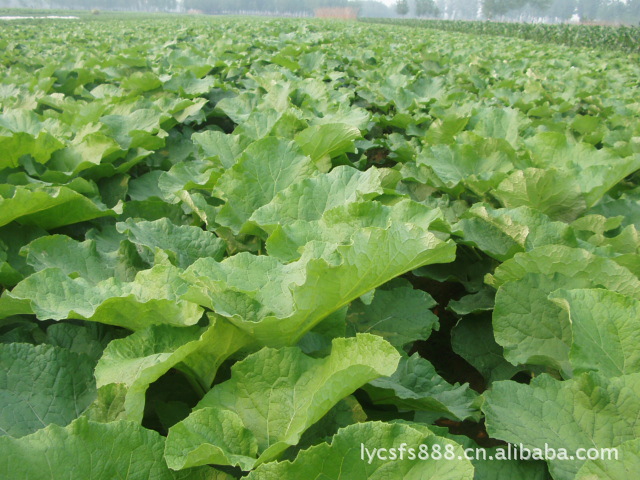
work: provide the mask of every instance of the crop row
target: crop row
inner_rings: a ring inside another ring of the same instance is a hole
[[[640,53],[640,27],[634,26],[613,26],[558,24],[528,23],[505,23],[490,21],[469,21],[406,19],[375,19],[361,18],[362,22],[376,23],[433,29],[451,32],[457,32],[475,35],[486,35],[506,37],[512,37],[539,42],[553,43],[573,47],[584,47],[594,49],[622,51],[636,53]]]

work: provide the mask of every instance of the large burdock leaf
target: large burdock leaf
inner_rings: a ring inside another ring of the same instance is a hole
[[[148,387],[170,369],[175,367],[189,356],[209,343],[215,345],[217,333],[214,323],[211,327],[203,328],[195,326],[183,328],[167,325],[152,326],[136,332],[125,338],[112,341],[105,350],[95,369],[96,386],[101,387],[111,384],[123,384],[127,389],[124,401],[126,419],[141,422],[145,404],[145,394]],[[210,358],[210,366],[215,372],[218,365],[227,357],[217,358],[214,354]],[[199,383],[200,379],[195,376],[191,379]],[[210,385],[200,385],[203,390]],[[241,347],[242,343],[235,345],[236,349]],[[187,372],[191,373],[187,367]]]
[[[161,128],[161,124],[172,118],[170,114],[163,112],[155,105],[151,108],[138,108],[134,103],[122,108],[124,114],[118,114],[106,115],[100,118],[100,122],[106,126],[105,131],[113,138],[114,138],[123,149],[130,149],[141,148],[149,150],[159,149],[165,145],[164,138],[168,134]]]
[[[51,160],[47,163],[47,167],[57,173],[63,173],[62,177],[66,176],[73,177],[86,170],[97,166],[106,158],[116,158],[124,154],[117,142],[112,138],[100,132],[96,132],[87,135],[81,138],[74,139],[73,143],[55,152],[52,156]],[[121,166],[126,169],[129,162],[125,160],[123,165],[112,164],[112,172],[117,168]],[[102,171],[106,173],[110,171],[108,167],[103,166]],[[133,164],[137,163],[135,160],[131,159]],[[101,171],[97,167],[96,172]],[[113,163],[108,161],[104,163]],[[145,157],[141,156],[140,160]]]
[[[522,443],[526,448],[545,448],[545,444],[554,449],[566,449],[567,459],[555,459],[548,462],[553,478],[560,480],[572,480],[585,460],[577,460],[576,453],[579,448],[602,448],[615,447],[640,436],[640,373],[609,379],[592,371],[567,381],[558,381],[547,375],[538,376],[528,385],[507,381],[494,383],[491,390],[485,394],[485,402],[482,408],[486,415],[487,430],[491,436],[516,444]]]
[[[233,365],[231,379],[215,387],[204,397],[190,416],[169,429],[165,455],[168,465],[175,470],[211,463],[238,465],[247,471],[255,465],[275,459],[290,446],[297,444],[305,430],[322,418],[335,404],[369,381],[380,376],[392,375],[400,356],[392,346],[379,337],[367,334],[360,334],[353,338],[334,339],[331,353],[328,357],[316,359],[305,355],[296,346],[278,349],[266,348]]]
[[[627,176],[640,168],[640,158],[638,154],[623,158],[607,150],[597,150],[590,146],[582,144],[571,146],[566,143],[566,139],[562,136],[557,145],[556,138],[541,150],[534,148],[533,155],[533,163],[537,167],[516,171],[499,184],[494,194],[505,207],[529,206],[537,209],[554,219],[568,221],[574,220],[583,212],[594,205],[615,185]],[[552,139],[559,134],[547,131],[533,140],[539,142],[540,137],[544,136],[545,140]]]
[[[618,457],[606,458],[586,461],[576,475],[575,480],[627,480],[634,477],[640,470],[640,457],[638,453],[640,450],[640,437],[623,443],[617,449],[617,453]]]
[[[468,126],[476,133],[484,137],[506,139],[514,148],[518,148],[518,143],[519,131],[530,122],[522,112],[516,109],[510,108],[502,108],[486,107],[480,109],[471,119]]]
[[[516,208],[524,205],[538,210],[554,220],[571,221],[576,218],[588,208],[584,195],[574,176],[566,170],[528,168],[524,170],[518,170],[502,181],[492,193],[506,208]]]
[[[0,344],[0,436],[5,435],[18,437],[32,433],[52,423],[65,426],[84,412],[94,399],[96,395],[95,381],[93,377],[93,363],[89,357],[72,352],[66,349],[49,345],[33,345],[25,343]]]
[[[95,283],[116,276],[115,269],[117,260],[116,256],[100,250],[97,243],[93,240],[87,240],[83,242],[79,242],[65,235],[48,235],[37,239],[21,249],[21,254],[26,258],[26,262],[33,267],[36,272],[50,268],[57,268],[72,277],[81,277]]]
[[[14,223],[0,228],[0,285],[6,288],[12,287],[25,277],[33,272],[32,268],[28,265],[24,257],[20,254],[21,248],[40,236],[46,235],[47,232],[37,227],[27,226],[22,226]]]
[[[257,256],[246,253],[237,254],[218,263],[211,259],[199,259],[182,275],[192,286],[185,298],[211,309],[254,337],[258,342],[272,346],[295,344],[304,334],[329,315],[355,299],[395,277],[426,264],[452,262],[455,254],[455,244],[441,240],[431,233],[417,226],[394,223],[388,228],[359,228],[347,225],[354,233],[341,245],[324,241],[312,241],[306,244],[299,259],[290,263],[284,263],[270,256]]]
[[[401,358],[398,368],[391,376],[378,378],[370,382],[365,388],[374,403],[395,405],[401,409],[431,412],[458,420],[479,419],[478,396],[468,385],[450,384],[441,377],[430,362],[422,358],[417,353],[410,357]]]
[[[367,422],[352,425],[338,431],[329,443],[323,443],[300,452],[294,461],[274,462],[262,464],[246,478],[250,480],[279,480],[287,478],[304,479],[343,480],[470,480],[474,478],[474,470],[472,464],[464,458],[462,447],[453,441],[435,435],[420,425]],[[437,460],[418,457],[420,445],[424,445],[423,450],[430,452],[450,452],[452,459],[441,459]]]
[[[0,188],[0,226],[5,225],[14,220],[25,225],[36,225],[45,229],[49,229],[106,216],[114,216],[115,212],[95,203],[87,197],[66,186],[44,186],[36,184],[21,185],[17,186],[2,184]]]
[[[226,248],[225,242],[214,234],[198,227],[186,225],[175,225],[169,220],[164,218],[152,222],[129,219],[116,225],[119,232],[126,234],[131,242],[149,249],[149,254],[154,254],[157,247],[170,255],[177,267],[186,268],[199,258],[211,257],[222,261]]]
[[[485,204],[474,204],[462,217],[460,221],[452,227],[456,236],[463,237],[459,242],[477,247],[488,255],[500,261],[506,261],[517,253],[530,250],[543,245],[558,244],[577,247],[578,243],[570,227],[562,222],[554,222],[546,215],[534,209],[524,206],[512,209],[494,209]]]
[[[397,276],[426,264],[451,262],[454,258],[455,244],[428,230],[431,224],[442,217],[441,212],[405,199],[390,207],[366,199],[379,195],[380,183],[378,172],[373,170],[364,174],[346,167],[301,182],[277,195],[271,203],[256,212],[254,219],[271,234],[267,242],[268,256],[258,256],[242,253],[218,262],[211,259],[200,259],[188,268],[182,277],[192,285],[184,298],[210,308],[265,345],[274,346],[295,344],[304,334],[329,315],[355,299]],[[343,193],[333,195],[333,182],[342,187]]]
[[[124,282],[111,278],[93,283],[81,277],[71,278],[58,268],[46,268],[28,277],[17,285],[9,294],[5,294],[0,305],[0,317],[11,314],[17,304],[31,311],[41,320],[80,319],[124,327],[133,330],[138,330],[154,324],[193,325],[201,318],[203,310],[195,304],[181,300],[179,296],[181,291],[186,289],[185,282],[177,276],[181,271],[170,265],[157,265],[150,269],[139,272],[133,282]]]
[[[178,474],[168,469],[163,457],[164,439],[156,432],[148,430],[133,422],[121,421],[110,423],[97,423],[80,418],[65,428],[53,425],[27,436],[17,439],[0,436],[0,478],[8,479],[39,480],[44,478],[61,479],[103,480],[108,479],[137,480],[172,480],[176,479],[189,480],[203,480],[215,478],[213,470],[205,467]]]
[[[70,277],[75,278],[79,277],[95,284],[103,280],[114,278],[120,281],[132,281],[140,270],[148,268],[148,264],[141,259],[136,246],[117,234],[114,227],[109,233],[104,232],[100,234],[95,230],[87,235],[87,240],[80,242],[64,235],[49,235],[38,238],[20,249],[20,254],[35,271],[39,271],[47,269],[58,269]]]
[[[502,347],[496,343],[492,327],[491,317],[487,315],[465,315],[451,331],[451,344],[454,351],[468,362],[481,373],[488,383],[499,380],[505,380],[511,378],[522,369],[514,366],[504,358]]]
[[[640,298],[640,281],[632,275],[627,269],[616,264],[609,259],[599,257],[583,249],[569,247],[558,245],[550,245],[537,248],[526,253],[516,255],[511,259],[501,264],[492,275],[486,276],[486,282],[493,287],[498,288],[508,282],[515,281],[521,278],[527,273],[539,273],[543,274],[564,273],[583,278],[599,278],[599,272],[603,272],[609,280],[607,288],[635,298]]]
[[[300,258],[303,248],[307,243],[315,241],[324,242],[331,245],[349,245],[356,236],[366,230],[382,229],[390,238],[397,234],[411,239],[419,237],[431,238],[436,242],[448,237],[444,234],[439,234],[429,231],[432,223],[442,223],[442,212],[438,209],[433,209],[404,198],[393,206],[386,206],[378,202],[365,200],[342,204],[324,212],[318,220],[301,219],[292,221],[286,218],[273,230],[266,243],[269,254],[285,261],[292,261]],[[270,231],[270,227],[266,225],[265,230]],[[305,202],[301,197],[300,202]]]
[[[383,193],[380,174],[378,169],[372,168],[364,172],[348,166],[338,166],[329,173],[305,179],[278,193],[270,203],[260,208],[253,213],[251,219],[271,234],[277,225],[287,224],[297,221],[310,221],[319,220],[326,211],[344,204],[373,199]]]
[[[345,153],[355,151],[354,140],[361,138],[361,134],[358,128],[342,123],[328,123],[330,124],[314,125],[298,133],[294,138],[295,142],[299,145],[303,152],[319,165],[330,165],[330,159]]]
[[[502,480],[506,479],[529,480],[549,480],[548,470],[545,462],[540,460],[523,460],[515,457],[509,449],[514,447],[507,445],[495,447],[481,447],[473,440],[466,436],[453,434],[445,427],[431,425],[427,426],[408,424],[414,428],[429,429],[435,434],[460,444],[464,448],[473,450],[465,450],[472,457],[471,462],[474,467],[474,480]]]
[[[409,285],[401,285],[388,290],[377,289],[373,299],[368,305],[360,300],[352,301],[347,314],[347,333],[365,332],[381,336],[397,348],[401,349],[417,340],[426,340],[434,329],[438,329],[438,318],[430,309],[436,306],[437,302],[426,292],[414,289]]]
[[[598,257],[584,250],[553,245],[538,248],[523,254],[518,254],[497,268],[493,276],[488,278],[489,283],[498,287],[493,315],[493,326],[497,343],[504,347],[505,358],[515,365],[522,364],[532,364],[548,366],[562,371],[565,377],[571,376],[571,366],[569,362],[569,354],[572,338],[570,321],[567,312],[555,303],[548,299],[548,295],[558,289],[589,288],[601,287],[640,298],[640,281],[629,271],[612,260]]]
[[[233,411],[213,408],[202,408],[191,413],[188,418],[176,424],[170,428],[165,451],[165,457],[170,468],[179,469],[209,464],[218,465],[238,465],[244,470],[252,470],[258,456],[258,442],[252,431],[245,427],[241,417]]]
[[[607,191],[627,176],[640,168],[640,155],[638,154],[622,157],[614,151],[607,148],[596,148],[590,144],[570,142],[566,134],[555,132],[542,132],[526,141],[531,155],[532,166],[543,169],[555,168],[572,176],[584,196],[587,206],[591,207],[601,199]]]
[[[577,289],[575,290],[559,290],[551,294],[550,299],[567,311],[571,322],[572,338],[570,360],[576,374],[586,371],[595,370],[606,376],[611,377],[640,372],[640,352],[638,348],[640,341],[640,302],[636,299],[607,290],[599,289]]]
[[[215,131],[205,131],[196,133],[191,136],[191,140],[199,147],[202,157],[210,159],[217,158],[225,169],[232,168],[236,160],[247,146],[247,138],[236,135],[230,135]]]
[[[46,130],[38,115],[34,112],[24,109],[7,109],[0,116],[0,170],[17,167],[22,156],[29,155],[38,163],[46,163],[50,158],[52,153],[64,146],[58,139]]]
[[[234,233],[238,233],[255,210],[271,201],[277,193],[294,183],[317,172],[317,168],[311,159],[303,154],[297,145],[272,137],[268,137],[251,144],[238,159],[236,164],[222,175],[218,181],[213,193],[226,201],[225,205],[221,208],[216,220],[219,224],[231,228]]]
[[[465,144],[437,145],[428,148],[415,160],[418,166],[426,166],[430,168],[438,179],[437,186],[450,193],[460,193],[465,186],[476,193],[482,195],[494,188],[514,169],[513,163],[516,157],[514,150],[503,140],[469,138],[470,142]]]

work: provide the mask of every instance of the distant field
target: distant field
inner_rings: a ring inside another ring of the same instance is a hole
[[[425,28],[337,21],[79,12],[76,20],[39,19],[0,23],[0,479],[162,480],[167,479],[329,480],[621,479],[638,470],[640,391],[640,109],[638,56],[614,30],[413,22]],[[556,458],[498,460],[509,444],[556,452]],[[618,448],[620,460],[596,460],[602,448]]]
[[[636,26],[577,25],[567,24],[517,23],[504,23],[489,21],[459,21],[437,20],[399,19],[371,19],[367,18],[360,21],[371,23],[378,23],[402,26],[408,26],[479,35],[487,35],[517,38],[547,43],[552,43],[576,47],[582,47],[606,50],[617,50],[636,53],[640,53],[640,27]]]

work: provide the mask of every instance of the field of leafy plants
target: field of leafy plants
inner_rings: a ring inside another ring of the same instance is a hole
[[[623,25],[619,26],[533,23],[520,23],[487,21],[404,19],[378,18],[362,18],[361,21],[368,22],[433,29],[479,35],[512,37],[539,42],[560,44],[575,47],[585,47],[604,50],[617,50],[640,53],[640,26]]]
[[[629,479],[640,470],[640,176],[640,64],[636,55],[392,26],[301,21],[167,17],[156,19],[3,23],[0,51],[0,479],[136,479],[361,480],[370,479],[515,480]],[[566,459],[496,460],[509,446],[566,449]],[[619,460],[578,459],[578,448],[618,448]],[[482,448],[488,459],[464,457],[467,448]]]

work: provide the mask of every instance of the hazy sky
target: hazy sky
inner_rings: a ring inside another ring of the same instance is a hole
[[[389,6],[395,5],[396,1],[394,0],[377,0]]]

